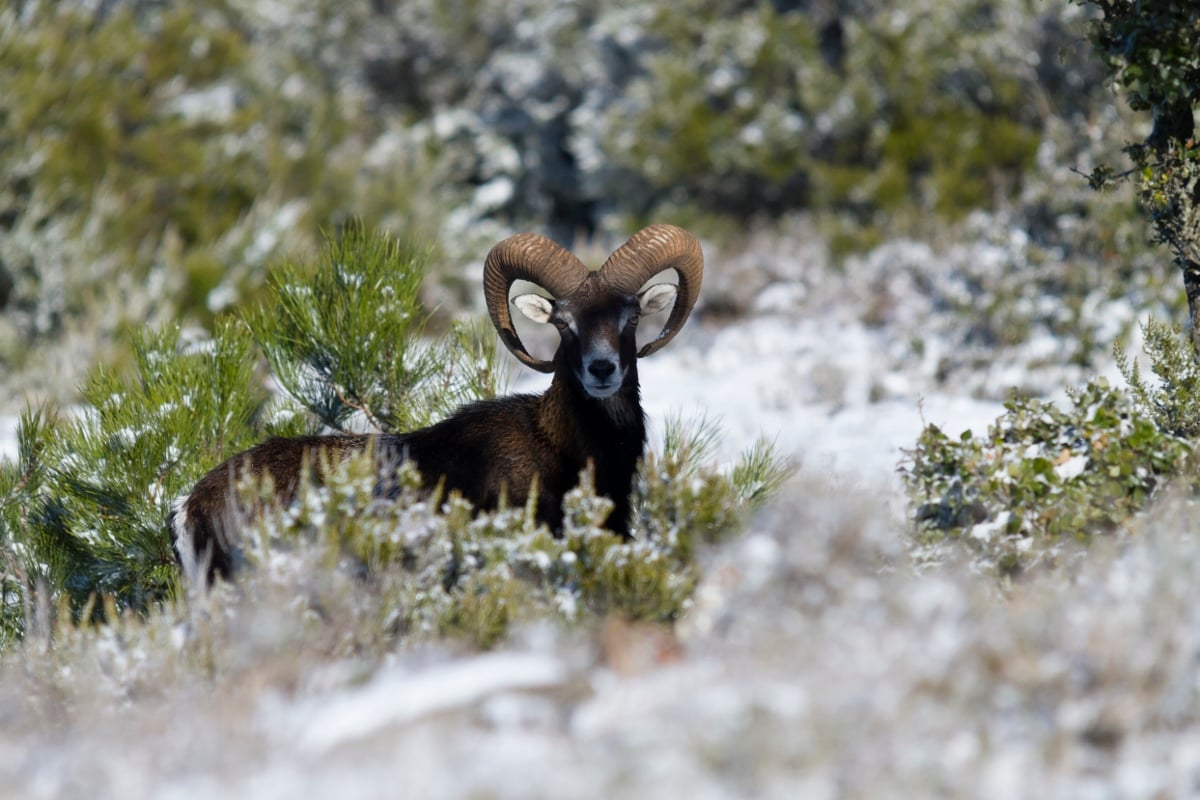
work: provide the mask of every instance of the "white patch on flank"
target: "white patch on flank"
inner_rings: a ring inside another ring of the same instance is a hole
[[[193,537],[191,531],[186,506],[189,495],[185,495],[174,502],[173,506],[174,516],[172,520],[172,531],[175,545],[181,564],[181,568],[188,588],[199,584],[200,578]]]

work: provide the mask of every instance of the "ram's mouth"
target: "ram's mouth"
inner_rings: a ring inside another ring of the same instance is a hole
[[[586,392],[591,396],[598,399],[605,399],[610,397],[618,392],[622,384],[622,376],[615,375],[610,378],[605,379],[587,378],[583,378],[581,382]]]

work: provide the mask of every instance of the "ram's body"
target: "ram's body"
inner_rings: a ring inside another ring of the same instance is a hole
[[[205,475],[170,517],[171,534],[185,571],[230,577],[237,538],[236,527],[256,510],[237,506],[232,488],[246,476],[258,481],[268,476],[275,488],[274,501],[284,505],[294,500],[304,463],[318,481],[324,460],[345,458],[373,446],[380,473],[380,492],[387,494],[389,478],[401,461],[412,460],[428,489],[443,481],[445,489],[458,492],[478,509],[495,509],[503,496],[511,507],[527,503],[531,487],[537,486],[537,518],[557,533],[562,527],[562,497],[576,485],[580,472],[591,465],[597,493],[612,499],[615,507],[607,523],[612,532],[628,537],[632,481],[646,441],[635,376],[628,391],[631,408],[622,413],[619,425],[607,411],[615,403],[588,397],[569,399],[576,392],[556,383],[543,395],[519,395],[475,403],[433,426],[404,434],[316,436],[272,439],[235,456]],[[544,426],[549,419],[561,419],[565,424]]]
[[[598,493],[611,499],[615,507],[606,525],[615,533],[629,537],[630,492],[646,436],[636,359],[662,346],[679,328],[695,300],[701,266],[699,248],[690,234],[667,226],[653,226],[632,239],[597,273],[589,273],[567,252],[540,237],[513,237],[492,250],[485,272],[485,285],[492,318],[505,342],[522,361],[538,370],[555,372],[551,385],[543,395],[518,395],[470,404],[430,427],[402,434],[317,436],[272,439],[233,457],[206,474],[176,506],[167,524],[181,564],[191,580],[211,580],[214,574],[231,575],[241,521],[255,510],[240,506],[236,489],[241,480],[270,478],[276,503],[291,503],[303,474],[319,481],[324,464],[373,448],[380,475],[379,492],[386,495],[395,469],[403,460],[414,463],[428,488],[441,483],[480,509],[493,509],[505,498],[511,506],[525,505],[534,486],[538,519],[557,533],[562,527],[562,499],[590,465]],[[508,290],[517,277],[544,283],[557,299],[523,294],[514,304],[534,322],[555,324],[561,342],[552,362],[532,358],[517,337],[508,312]],[[635,334],[640,315],[666,309],[673,302],[672,315],[659,338],[638,352]],[[647,278],[667,267],[680,272],[680,286],[660,284],[638,291]],[[552,260],[526,271],[528,252]],[[652,251],[661,238],[674,247],[663,255]]]

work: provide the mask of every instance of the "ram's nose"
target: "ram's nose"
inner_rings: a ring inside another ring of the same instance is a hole
[[[587,371],[597,379],[603,381],[607,379],[615,373],[617,367],[616,363],[609,359],[595,359],[588,364]]]

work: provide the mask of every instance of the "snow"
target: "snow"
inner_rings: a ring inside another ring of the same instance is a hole
[[[922,385],[905,372],[887,366],[885,333],[870,330],[842,310],[802,321],[782,314],[768,314],[714,329],[684,330],[670,345],[638,364],[643,400],[650,424],[650,446],[661,440],[662,423],[670,417],[705,418],[718,422],[723,436],[717,456],[730,461],[760,439],[774,441],[780,452],[806,467],[830,473],[853,484],[895,487],[895,471],[905,449],[912,447],[925,424],[932,423],[947,431],[982,431],[1004,411],[1000,402],[981,400]],[[542,391],[550,377],[525,370],[514,383],[514,391]]]
[[[210,88],[199,90],[192,90],[177,95],[167,103],[168,110],[180,115],[189,123],[206,123],[216,125],[228,123],[235,113],[238,103],[235,88],[229,85],[219,84]]]
[[[108,648],[95,676],[70,681],[65,736],[16,698],[24,683],[0,693],[0,787],[0,796],[311,797],[663,797],[1178,796],[1194,791],[1200,763],[1193,654],[1200,651],[1200,615],[1191,608],[1200,566],[1200,537],[1148,537],[1126,549],[1096,550],[1070,581],[1033,584],[1008,602],[998,600],[993,580],[956,563],[908,569],[897,464],[928,422],[950,433],[985,430],[1003,411],[999,401],[975,396],[1033,359],[1056,353],[1037,334],[969,383],[938,375],[938,361],[955,345],[932,325],[920,353],[905,347],[909,332],[928,324],[898,288],[886,323],[864,323],[860,297],[843,296],[798,269],[762,289],[739,318],[717,323],[701,308],[672,344],[638,364],[653,447],[670,416],[716,420],[724,437],[715,456],[730,461],[762,436],[800,465],[799,475],[741,536],[708,552],[690,610],[673,630],[610,621],[600,631],[532,625],[489,654],[397,649],[378,662],[289,651],[289,620],[241,620],[237,637],[219,644],[222,677],[214,686],[182,687],[162,668],[166,689],[111,675],[116,668],[138,674],[140,659]],[[122,683],[132,686],[118,711],[80,687]],[[0,417],[0,456],[16,456],[16,417]],[[540,391],[550,378],[521,369],[511,390]],[[1195,515],[1185,506],[1179,517],[1146,524],[1149,531],[1183,529]],[[1005,516],[971,530],[976,539],[1002,536]],[[1074,454],[1055,466],[1067,478],[1083,467]],[[182,633],[165,636],[177,651]]]
[[[888,355],[888,331],[870,329],[844,309],[834,309],[822,315],[799,319],[786,313],[768,313],[723,327],[687,326],[669,346],[640,362],[639,371],[644,405],[651,425],[651,446],[660,441],[663,421],[672,416],[717,420],[724,435],[717,457],[730,461],[760,438],[775,442],[780,451],[806,467],[837,474],[840,478],[865,485],[893,485],[896,466],[927,422],[955,434],[967,429],[982,431],[1003,412],[1000,403],[954,393],[892,365]],[[16,458],[16,416],[0,416],[0,458]],[[513,392],[540,391],[549,383],[549,376],[522,369],[513,383]]]
[[[268,731],[287,731],[288,741],[308,753],[324,753],[344,744],[366,738],[389,726],[409,724],[424,717],[472,706],[484,698],[503,692],[526,691],[558,686],[565,680],[566,670],[559,660],[549,655],[506,653],[496,653],[413,672],[400,669],[382,674],[365,686],[330,697],[319,696],[294,704],[286,704],[262,721]]]

